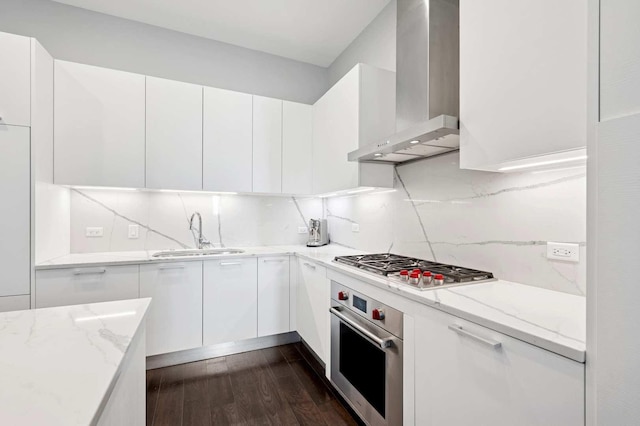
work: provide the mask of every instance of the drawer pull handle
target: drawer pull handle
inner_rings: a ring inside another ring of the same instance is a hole
[[[284,259],[263,259],[263,262],[267,263],[268,262],[281,263],[287,261]]]
[[[73,272],[74,275],[81,275],[98,274],[102,274],[106,273],[106,268],[92,268],[90,269],[74,269]]]
[[[220,266],[235,266],[242,265],[242,263],[240,262],[222,262],[221,261]]]
[[[186,266],[182,263],[169,263],[167,264],[161,264],[157,267],[161,270],[178,269],[184,269],[185,267]]]
[[[494,340],[485,338],[472,333],[466,330],[461,326],[455,325],[453,324],[448,326],[449,329],[453,331],[462,336],[464,336],[472,339],[489,346],[495,349],[501,349],[502,343]]]
[[[309,263],[306,263],[305,261],[304,265],[311,269],[315,270],[316,268],[316,266]]]

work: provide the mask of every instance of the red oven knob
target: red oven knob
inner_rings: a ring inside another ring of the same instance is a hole
[[[383,310],[379,308],[372,310],[372,319],[377,320],[383,320],[385,319],[385,315]]]
[[[349,296],[348,292],[344,291],[340,291],[338,294],[338,300],[344,301],[342,300],[348,300]]]

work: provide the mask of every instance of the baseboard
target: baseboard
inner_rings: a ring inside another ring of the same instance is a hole
[[[213,358],[241,353],[261,349],[298,342],[301,340],[299,335],[296,331],[287,333],[244,340],[236,342],[232,342],[209,346],[171,353],[146,357],[146,369],[150,370],[175,365],[193,362]]]

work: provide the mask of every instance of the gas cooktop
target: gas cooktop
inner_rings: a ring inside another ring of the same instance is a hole
[[[486,281],[495,279],[492,273],[472,269],[393,254],[387,253],[383,254],[375,254],[344,256],[335,256],[335,262],[358,268],[368,272],[375,273],[417,288],[424,290],[436,288],[443,286],[451,286]]]

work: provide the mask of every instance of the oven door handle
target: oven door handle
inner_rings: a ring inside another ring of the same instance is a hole
[[[392,338],[381,338],[377,336],[371,332],[360,325],[356,323],[346,316],[339,311],[338,309],[331,307],[330,312],[342,321],[346,325],[360,335],[378,346],[382,349],[392,346]]]

